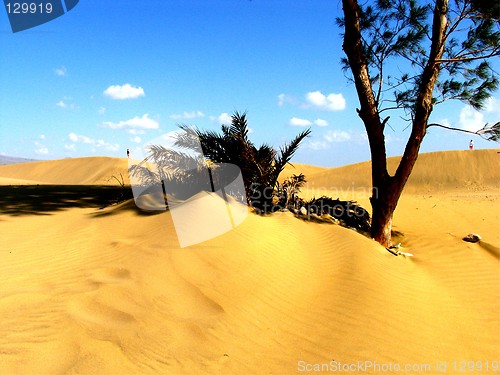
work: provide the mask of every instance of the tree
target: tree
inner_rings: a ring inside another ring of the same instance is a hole
[[[364,124],[368,136],[372,163],[372,219],[371,234],[373,238],[386,247],[391,245],[392,218],[402,192],[416,162],[421,144],[429,127],[443,125],[427,123],[434,106],[451,99],[457,99],[467,103],[476,109],[481,109],[486,100],[498,86],[498,75],[489,63],[490,59],[500,54],[499,42],[500,38],[499,23],[493,18],[488,17],[470,0],[436,0],[427,4],[412,0],[380,0],[360,6],[356,0],[342,0],[344,17],[336,21],[344,30],[343,50],[348,58],[343,59],[344,68],[351,71],[360,104],[357,111]],[[409,123],[411,130],[402,158],[394,175],[388,173],[384,131],[391,118],[385,114],[393,111]],[[500,122],[475,133],[491,140],[497,139],[500,132]],[[397,64],[397,70],[389,67]]]
[[[185,126],[180,127],[187,133],[194,132],[201,145],[205,157],[215,163],[231,163],[240,167],[247,195],[248,204],[264,213],[272,207],[273,192],[279,175],[297,150],[302,140],[310,134],[310,129],[301,132],[289,143],[276,150],[271,146],[264,144],[258,147],[248,138],[249,129],[247,122],[246,113],[235,112],[232,116],[231,126],[222,125],[220,134],[212,131],[203,131]],[[182,145],[182,139],[178,137],[178,143]]]
[[[278,205],[283,208],[291,208],[289,207],[297,208],[297,200],[299,199],[297,195],[300,191],[307,181],[304,174],[300,173],[299,175],[294,174],[284,180],[282,184],[277,183],[276,195],[279,198]]]
[[[287,207],[291,204],[295,207],[295,201],[300,190],[305,184],[307,182],[304,175],[301,173],[298,175],[294,174],[290,177],[285,180],[283,184],[283,188],[286,194],[286,200],[285,207]]]
[[[163,193],[166,194],[164,183],[168,183],[169,189],[168,193],[177,199],[185,200],[204,190],[210,190],[211,186],[207,178],[207,173],[212,167],[210,164],[197,149],[191,148],[177,147],[180,149],[175,149],[161,145],[150,145],[148,151],[148,155],[143,160],[129,168],[130,175],[134,180],[133,184],[142,186],[148,192],[148,188],[162,185]],[[161,197],[162,203],[165,197]]]
[[[272,206],[273,193],[279,175],[297,150],[302,140],[310,134],[310,129],[301,132],[289,143],[277,150],[266,144],[256,147],[248,137],[249,130],[245,113],[241,114],[237,112],[232,116],[232,122],[230,126],[223,125],[220,133],[212,131],[204,131],[185,125],[180,126],[181,131],[174,138],[174,145],[177,150],[159,145],[154,145],[150,147],[148,156],[140,163],[131,169],[131,173],[139,178],[143,185],[152,185],[168,181],[170,186],[174,186],[179,198],[185,199],[210,186],[204,186],[206,169],[210,174],[212,183],[218,186],[224,186],[232,179],[227,174],[227,168],[222,174],[218,172],[218,163],[234,164],[240,168],[245,188],[247,203],[258,211],[266,213]],[[154,172],[146,164],[151,161],[157,166]]]

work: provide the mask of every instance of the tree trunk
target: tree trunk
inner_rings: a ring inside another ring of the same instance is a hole
[[[384,182],[379,182],[383,176],[376,169],[371,172],[376,176],[374,179],[374,186],[372,190],[372,196],[370,200],[372,207],[371,237],[381,244],[386,247],[392,246],[392,223],[395,210],[407,180],[398,179],[394,177],[385,177]],[[407,172],[409,176],[415,163],[406,165],[410,168]],[[415,162],[418,155],[418,151],[415,155]]]
[[[389,210],[387,206],[380,201],[376,203],[372,203],[372,207],[373,211],[372,215],[371,234],[372,238],[387,248],[391,246],[392,228],[393,211]]]
[[[372,165],[372,195],[370,199],[372,206],[372,219],[371,234],[374,239],[386,247],[392,246],[391,237],[393,215],[402,192],[416,162],[421,144],[426,133],[428,119],[432,111],[433,90],[439,73],[439,67],[437,63],[443,53],[446,40],[447,16],[448,0],[436,0],[434,11],[432,34],[432,44],[429,59],[422,73],[412,123],[412,131],[407,143],[403,156],[394,176],[390,176],[387,170],[387,161],[384,132],[385,120],[381,121],[378,102],[374,96],[368,68],[368,62],[363,48],[360,23],[360,10],[357,0],[342,0],[344,14],[345,30],[343,48],[347,56],[352,71],[360,106],[358,113],[365,126],[370,146]]]

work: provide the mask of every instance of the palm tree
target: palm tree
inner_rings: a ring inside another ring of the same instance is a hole
[[[212,131],[204,131],[185,125],[178,126],[182,131],[174,136],[174,148],[168,148],[161,145],[154,145],[149,147],[149,155],[141,162],[130,169],[132,175],[139,178],[143,185],[150,186],[166,183],[171,189],[169,193],[180,199],[186,199],[202,190],[215,191],[226,187],[236,176],[237,171],[227,166],[232,163],[240,168],[246,192],[235,191],[233,195],[238,196],[246,196],[247,204],[261,212],[267,213],[272,207],[273,192],[279,175],[296,151],[301,141],[311,133],[310,129],[303,131],[290,142],[277,150],[266,144],[256,147],[247,136],[249,130],[245,113],[241,114],[237,112],[232,117],[232,122],[230,126],[223,125],[220,133]],[[155,167],[151,169],[147,162],[152,163]]]
[[[256,147],[248,137],[249,130],[245,113],[234,112],[230,126],[223,125],[220,133],[212,131],[204,131],[184,125],[179,127],[184,131],[176,137],[175,145],[187,149],[195,147],[200,143],[205,158],[214,163],[228,163],[237,165],[241,170],[246,191],[247,203],[260,212],[267,212],[272,206],[273,193],[279,175],[297,150],[302,140],[310,134],[311,130],[307,129],[295,137],[290,143],[286,144],[277,150],[266,144]]]
[[[208,178],[207,171],[210,167],[202,155],[187,151],[186,152],[177,150],[160,145],[150,145],[148,156],[138,164],[131,167],[129,171],[132,177],[142,185],[146,187],[150,187],[160,185],[165,189],[165,182],[168,186],[169,194],[179,199],[186,199],[204,190],[212,190]]]
[[[301,173],[298,175],[294,174],[290,177],[285,180],[282,185],[282,189],[284,197],[284,207],[286,208],[291,207],[296,208],[296,194],[300,192],[300,188],[307,182],[304,175]]]

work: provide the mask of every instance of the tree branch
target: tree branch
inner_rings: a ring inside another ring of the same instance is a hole
[[[497,46],[491,53],[484,55],[469,57],[462,56],[458,56],[454,58],[445,59],[441,59],[434,61],[438,64],[445,63],[464,62],[468,62],[477,60],[490,58],[496,56],[500,56],[500,50]],[[471,52],[467,54],[472,54],[475,52]]]
[[[383,128],[377,106],[376,100],[370,80],[367,57],[363,48],[360,21],[360,8],[356,0],[342,0],[344,15],[344,25],[345,29],[344,38],[343,49],[347,56],[354,80],[360,104],[360,108],[358,114],[364,122],[368,137],[371,151],[372,161],[372,177],[375,187],[382,183],[380,175],[382,180],[388,177],[387,166],[386,151],[383,132]]]
[[[395,106],[393,107],[389,107],[381,108],[383,109],[379,110],[379,113],[382,113],[389,110],[397,110],[405,108],[402,106]]]
[[[422,73],[421,80],[418,90],[418,96],[415,105],[415,109],[413,114],[412,129],[411,134],[406,145],[404,153],[395,173],[393,181],[394,186],[398,187],[398,193],[400,194],[407,181],[417,159],[421,143],[426,133],[426,125],[433,107],[432,99],[433,95],[433,89],[439,73],[439,65],[435,62],[442,58],[446,40],[447,20],[448,0],[436,0],[434,7],[434,11],[432,25],[432,42],[427,63]]]
[[[489,141],[493,141],[500,142],[500,121],[495,124],[490,126],[489,127],[487,122],[483,127],[483,128],[476,131],[472,131],[464,129],[453,127],[446,126],[441,124],[435,123],[428,124],[427,127],[428,128],[433,126],[443,128],[449,130],[461,132],[479,136],[484,139]]]

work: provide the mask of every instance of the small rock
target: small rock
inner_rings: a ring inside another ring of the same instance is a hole
[[[304,206],[300,208],[299,212],[300,214],[305,216],[306,214],[307,216],[307,211],[305,207]]]
[[[481,236],[479,234],[471,233],[469,234],[463,238],[463,241],[474,243],[476,243],[480,241],[481,240]]]

